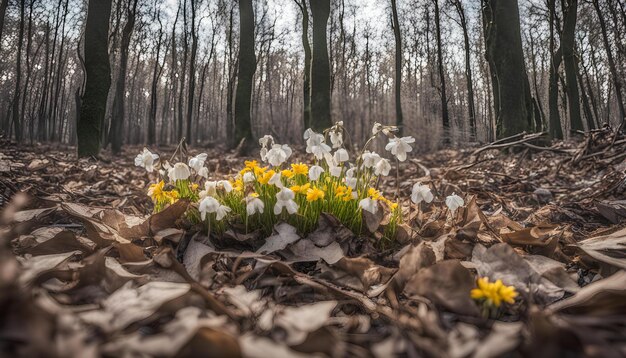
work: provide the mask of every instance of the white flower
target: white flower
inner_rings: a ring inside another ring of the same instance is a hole
[[[191,174],[189,168],[186,164],[181,162],[182,163],[176,163],[170,170],[169,168],[168,175],[169,179],[174,182],[178,180],[184,180],[188,179]]]
[[[211,196],[206,196],[200,203],[198,209],[201,214],[202,221],[203,220],[205,220],[207,214],[216,212],[220,206],[219,202],[214,198]]]
[[[351,188],[353,189],[356,188],[357,182],[357,178],[355,177],[346,177],[345,180],[346,185]]]
[[[407,156],[406,153],[411,152],[412,148],[409,144],[415,142],[414,138],[410,136],[400,138],[398,137],[391,138],[385,148],[386,150],[391,152],[395,156],[396,156],[399,161],[405,161]]]
[[[463,207],[464,205],[464,199],[454,193],[453,194],[447,197],[446,198],[445,202],[449,210],[454,214],[459,207]]]
[[[270,146],[270,145],[274,143],[274,138],[270,135],[266,135],[259,139],[259,145],[260,143],[261,147],[266,148]]]
[[[386,176],[388,175],[391,169],[391,165],[389,161],[387,159],[381,158],[375,166],[374,173],[379,176],[381,175]]]
[[[193,169],[197,172],[200,172],[201,168],[203,167],[208,155],[206,153],[202,153],[190,159],[188,163],[189,167]]]
[[[246,183],[251,183],[255,181],[255,177],[253,173],[251,172],[245,172],[243,176],[243,182]]]
[[[203,167],[196,173],[201,177],[202,177],[206,179],[208,178],[208,169],[207,167]]]
[[[208,196],[212,196],[216,195],[217,191],[217,182],[215,181],[205,181],[204,185],[205,189],[199,192],[199,194],[200,198],[204,198]]]
[[[144,167],[148,172],[152,172],[154,169],[154,162],[160,157],[156,154],[151,153],[147,148],[144,148],[142,152],[135,157],[135,165],[140,167]]]
[[[225,192],[230,193],[233,189],[232,184],[227,180],[221,180],[217,182],[217,186],[224,190]]]
[[[349,154],[346,149],[341,148],[336,151],[333,156],[335,163],[338,164],[345,162],[349,160]]]
[[[373,152],[365,151],[362,155],[363,166],[366,168],[371,168],[375,167],[378,162],[381,158],[377,153]]]
[[[355,174],[356,170],[356,168],[355,167],[348,169],[346,172],[346,177],[351,178],[353,178]]]
[[[276,172],[270,179],[268,182],[268,184],[273,185],[279,188],[282,188],[283,186],[281,179],[282,176],[280,172]]]
[[[344,168],[337,166],[332,166],[329,168],[329,172],[331,176],[336,177],[340,177],[342,172],[342,169]]]
[[[333,148],[340,148],[343,144],[343,134],[340,128],[339,130],[334,130],[329,132],[330,143],[331,142],[333,146]]]
[[[429,187],[425,185],[421,185],[420,183],[415,183],[412,189],[411,199],[414,204],[419,204],[423,201],[427,203],[431,203],[434,197]]]
[[[322,167],[315,165],[309,168],[309,179],[312,181],[318,180],[320,176],[324,171],[324,170]]]
[[[230,211],[231,213],[231,208],[227,206],[223,205],[219,205],[219,206],[216,211],[216,220],[221,221]]]
[[[363,199],[359,202],[359,206],[360,208],[373,214],[377,214],[376,213],[378,209],[378,202],[369,197],[364,199]]]
[[[284,187],[281,191],[276,194],[277,201],[274,207],[274,214],[278,215],[282,213],[283,209],[286,209],[289,214],[293,214],[297,212],[298,208],[298,204],[294,201],[295,195],[293,191],[289,189]]]
[[[292,152],[291,148],[287,145],[274,144],[271,149],[267,153],[265,159],[273,166],[279,166],[282,164],[291,156]]]
[[[306,139],[306,152],[312,154],[319,160],[325,157],[326,154],[330,154],[331,148],[325,142],[324,135],[315,132],[309,128],[304,134],[304,138]]]
[[[250,196],[246,197],[246,210],[248,217],[257,213],[261,213],[261,215],[264,211],[264,204],[262,200],[256,197],[252,197]]]
[[[372,128],[372,135],[375,136],[382,130],[383,126],[381,123],[377,122],[375,122]]]

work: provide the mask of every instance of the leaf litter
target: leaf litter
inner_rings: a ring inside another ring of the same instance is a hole
[[[28,150],[3,143],[1,190],[0,300],[3,313],[0,334],[4,354],[15,356],[154,356],[275,357],[411,356],[486,357],[506,355],[528,355],[541,351],[547,356],[568,354],[613,357],[626,355],[626,248],[623,206],[626,179],[623,143],[609,148],[606,132],[592,132],[578,148],[562,142],[543,150],[516,143],[523,151],[511,155],[488,146],[475,150],[447,150],[413,160],[400,168],[400,191],[406,198],[415,182],[432,185],[439,197],[467,192],[466,204],[452,216],[433,205],[421,204],[419,210],[409,212],[395,243],[381,248],[374,238],[357,237],[326,213],[316,230],[301,238],[290,224],[278,223],[268,238],[234,229],[220,237],[208,236],[184,222],[185,201],[150,216],[151,204],[144,194],[150,178],[133,167],[131,150],[120,158],[98,162],[77,161],[68,149],[39,147]],[[486,318],[469,295],[480,276],[514,286],[521,296],[497,317]],[[216,175],[228,175],[242,160],[213,151],[207,162]],[[386,224],[383,217],[364,218],[370,230]],[[394,191],[395,177],[386,178],[380,186]]]

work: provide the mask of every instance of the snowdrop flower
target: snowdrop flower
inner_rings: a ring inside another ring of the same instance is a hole
[[[217,186],[224,190],[226,193],[230,193],[233,189],[233,187],[231,183],[227,180],[219,180],[221,181],[217,181]]]
[[[176,163],[168,172],[168,176],[170,180],[174,182],[178,180],[184,180],[188,179],[191,174],[190,171],[189,167],[184,163]]]
[[[330,140],[333,146],[333,148],[340,148],[343,144],[343,121],[338,121],[333,127],[332,125],[329,135]]]
[[[197,172],[200,172],[201,168],[203,167],[208,155],[206,153],[202,153],[190,159],[188,163],[189,167],[193,169]]]
[[[322,167],[315,165],[309,168],[309,179],[312,181],[318,180],[320,176],[324,171],[324,170]]]
[[[373,214],[377,214],[376,213],[378,209],[378,202],[375,200],[369,197],[362,199],[359,203],[360,208]]]
[[[219,206],[216,211],[216,220],[221,221],[230,211],[231,213],[231,208],[227,206],[223,205],[219,205]]]
[[[281,145],[277,144],[274,144],[271,149],[267,152],[265,160],[269,162],[273,166],[279,166],[282,164],[291,156],[292,152],[291,148],[285,144]]]
[[[407,157],[407,153],[412,151],[410,144],[415,142],[414,138],[410,136],[400,138],[398,137],[391,138],[385,148],[386,150],[391,152],[395,156],[396,156],[399,161],[405,161]]]
[[[202,220],[206,220],[206,214],[218,212],[217,211],[220,206],[219,202],[214,198],[211,196],[207,196],[200,202],[198,210],[200,211]]]
[[[135,157],[135,165],[141,167],[145,168],[148,172],[152,172],[154,169],[154,162],[160,157],[156,154],[151,153],[147,148],[144,148],[142,152]]]
[[[340,177],[342,172],[342,169],[344,168],[337,166],[332,166],[329,168],[329,172],[331,176],[336,177]]]
[[[376,164],[374,168],[374,173],[379,176],[381,175],[386,176],[388,175],[391,169],[391,165],[389,161],[387,159],[381,158]]]
[[[328,154],[330,154],[331,148],[325,142],[324,135],[315,132],[309,128],[304,134],[304,138],[306,139],[306,152],[312,154],[319,160],[323,158]]]
[[[294,201],[295,193],[291,190],[285,187],[283,187],[276,195],[277,202],[274,207],[274,214],[278,215],[282,213],[283,209],[286,209],[289,214],[293,214],[297,212],[298,208],[298,204]]]
[[[243,179],[242,177],[244,183],[251,183],[255,181],[255,177],[253,173],[251,172],[246,172],[245,174],[244,172]]]
[[[419,205],[423,201],[427,203],[431,203],[434,197],[429,187],[425,185],[421,185],[419,182],[413,185],[411,197],[412,202]]]
[[[268,184],[273,185],[279,188],[282,188],[283,186],[281,179],[282,175],[281,172],[276,172],[270,179],[268,182]]]
[[[265,136],[259,139],[259,143],[261,146],[260,154],[262,161],[266,161],[266,157],[268,150],[268,148],[274,144],[274,138],[270,135],[265,135]]]
[[[341,148],[336,151],[333,156],[335,163],[338,164],[345,162],[349,160],[349,154],[346,149]]]
[[[463,207],[464,205],[464,199],[454,193],[453,194],[447,197],[446,198],[445,202],[449,210],[454,214],[459,207]]]
[[[381,158],[377,153],[373,152],[365,151],[362,155],[363,166],[366,168],[371,168],[375,167],[378,162]]]
[[[206,179],[208,178],[208,169],[207,167],[203,167],[198,171],[197,172],[198,176],[202,177]]]
[[[257,197],[248,196],[246,199],[246,210],[248,217],[257,213],[261,213],[261,215],[264,211],[264,204],[262,200]]]

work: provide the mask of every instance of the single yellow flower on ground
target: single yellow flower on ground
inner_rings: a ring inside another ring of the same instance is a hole
[[[295,164],[291,164],[292,172],[293,170],[294,175],[308,175],[308,171],[309,169],[307,165],[303,163],[299,163]]]
[[[264,184],[268,184],[269,180],[274,176],[275,172],[274,170],[270,170],[265,172],[261,175],[259,176],[257,176],[258,180],[259,183]]]
[[[518,294],[514,286],[505,286],[500,279],[493,283],[490,283],[487,277],[477,279],[478,288],[473,289],[471,292],[471,297],[476,300],[485,300],[486,303],[493,306],[498,307],[504,302],[511,304],[515,303],[515,298]]]
[[[306,192],[306,197],[307,201],[311,202],[319,200],[324,198],[325,194],[324,191],[323,191],[316,187],[315,187],[308,189]]]
[[[307,190],[311,187],[310,183],[307,183],[302,185],[297,185],[290,187],[290,191],[291,189],[294,193],[301,194],[306,194]]]

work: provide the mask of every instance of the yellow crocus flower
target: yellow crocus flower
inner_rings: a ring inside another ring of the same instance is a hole
[[[303,163],[293,163],[295,164],[291,164],[292,172],[293,170],[294,175],[308,175],[308,171],[309,169],[307,165]]]
[[[325,196],[325,192],[316,187],[312,187],[314,188],[309,188],[306,192],[306,197],[307,201],[311,202],[319,200],[324,198]]]
[[[268,170],[270,171],[266,171],[257,177],[258,182],[262,184],[267,184],[271,178],[272,178],[275,173],[275,171],[273,170]]]
[[[292,178],[295,174],[292,170],[284,169],[286,170],[282,170],[281,173],[282,176],[288,178],[288,179]]]
[[[290,187],[290,191],[291,190],[295,193],[302,194],[306,194],[307,190],[311,187],[310,183],[307,183],[303,185],[297,185]]]
[[[514,286],[505,286],[500,279],[493,283],[489,282],[488,277],[478,278],[477,282],[478,288],[473,289],[470,294],[473,299],[478,300],[483,300],[490,306],[500,307],[503,301],[513,305],[518,294]]]

